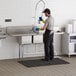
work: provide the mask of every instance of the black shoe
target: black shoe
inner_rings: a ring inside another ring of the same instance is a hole
[[[50,58],[50,60],[53,60],[55,58]]]

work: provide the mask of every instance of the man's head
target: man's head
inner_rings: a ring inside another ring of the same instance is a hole
[[[50,16],[51,12],[50,9],[46,8],[43,12],[43,14],[44,12],[46,17]]]

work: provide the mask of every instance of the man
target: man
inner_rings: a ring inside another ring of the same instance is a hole
[[[52,16],[51,15],[50,9],[46,8],[43,12],[44,13],[46,17],[48,17],[45,22],[44,26],[42,27],[43,31],[45,28],[45,32],[43,36],[44,47],[45,51],[45,59],[41,59],[47,61],[54,59],[52,58],[54,58],[54,54],[53,41],[53,34],[54,36],[53,32],[54,20]]]

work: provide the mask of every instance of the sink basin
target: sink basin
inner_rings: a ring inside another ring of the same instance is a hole
[[[0,39],[2,39],[6,38],[6,28],[0,28]]]
[[[7,27],[7,32],[9,35],[14,34],[26,34],[33,33],[32,26],[9,26],[11,27]]]

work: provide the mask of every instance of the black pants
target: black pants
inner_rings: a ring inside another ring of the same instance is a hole
[[[53,59],[54,55],[54,51],[53,42],[53,34],[54,36],[53,32],[51,35],[50,33],[51,31],[47,29],[46,30],[43,36],[44,47],[45,51],[45,59],[49,59],[47,60],[52,59]]]

